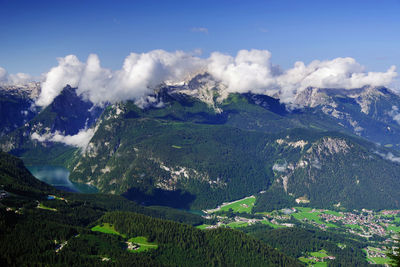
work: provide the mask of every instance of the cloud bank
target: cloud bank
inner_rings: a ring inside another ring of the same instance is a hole
[[[82,95],[94,103],[115,102],[125,100],[139,100],[153,93],[153,88],[163,82],[180,82],[192,74],[207,71],[214,79],[222,84],[220,93],[223,97],[235,92],[242,93],[249,92],[279,97],[282,103],[295,103],[295,95],[309,87],[351,89],[366,86],[390,86],[393,80],[397,75],[395,66],[390,67],[386,72],[366,72],[364,67],[351,58],[337,58],[332,60],[320,61],[316,60],[307,65],[302,62],[296,62],[293,67],[287,70],[281,70],[280,67],[271,63],[271,53],[266,50],[240,50],[235,57],[215,51],[207,58],[201,58],[192,53],[186,53],[181,51],[169,52],[162,50],[154,50],[143,54],[132,53],[125,59],[122,68],[118,70],[113,70],[102,68],[98,56],[94,54],[90,55],[86,62],[81,62],[74,54],[58,59],[58,65],[48,72],[42,86],[42,91],[36,103],[41,106],[47,106],[60,93],[63,87],[67,84],[78,88],[78,94]]]
[[[240,93],[247,92],[270,95],[271,96],[278,94],[281,101],[285,103],[294,103],[296,94],[310,87],[344,89],[349,89],[360,88],[364,86],[389,86],[397,75],[395,66],[391,66],[386,72],[365,72],[364,68],[352,58],[337,58],[332,60],[322,61],[316,60],[307,65],[302,62],[296,62],[293,68],[282,72],[277,65],[273,65],[270,61],[271,55],[269,51],[263,50],[242,50],[234,57],[218,53],[213,53],[209,59],[208,70],[211,74],[227,86],[226,93],[236,92]]]
[[[179,51],[172,53],[161,50],[155,50],[148,53],[144,53],[140,54],[132,53],[125,59],[121,69],[114,71],[107,69],[101,67],[99,57],[93,53],[87,59],[86,63],[80,62],[76,56],[71,55],[58,59],[59,65],[53,68],[48,72],[45,80],[42,86],[42,92],[37,101],[36,104],[40,106],[47,106],[61,91],[67,83],[73,87],[78,87],[77,93],[83,95],[94,103],[114,102],[131,99],[138,99],[153,93],[153,89],[162,82],[169,81],[173,82],[182,80],[188,75],[204,67],[204,60],[186,53]]]
[[[34,81],[36,78],[28,74],[22,73],[13,74],[9,74],[5,68],[0,67],[0,85],[18,85],[25,84],[29,82]]]

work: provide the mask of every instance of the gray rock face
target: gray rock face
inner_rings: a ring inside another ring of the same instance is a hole
[[[35,105],[34,102],[40,93],[40,83],[35,83],[34,82],[24,85],[4,85],[0,86],[0,137],[14,130],[23,125],[37,114],[39,110]]]

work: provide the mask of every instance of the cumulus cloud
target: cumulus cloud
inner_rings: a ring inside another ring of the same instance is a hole
[[[263,50],[240,50],[235,57],[217,52],[212,53],[208,61],[209,61],[207,71],[214,77],[222,82],[226,87],[226,91],[229,93],[235,92],[240,93],[251,92],[259,94],[267,94],[269,90],[278,90],[274,68],[270,62],[271,54],[269,51]]]
[[[66,145],[78,147],[83,149],[84,150],[87,146],[93,136],[95,132],[95,129],[91,128],[89,129],[84,129],[80,130],[77,134],[73,135],[67,135],[65,136],[61,134],[61,133],[57,131],[53,133],[48,133],[41,135],[37,134],[36,132],[31,135],[31,139],[34,140],[41,142],[57,142],[66,144]]]
[[[71,85],[73,87],[77,86],[81,76],[84,69],[84,65],[75,55],[69,55],[63,58],[58,58],[58,66],[54,67],[47,73],[45,81],[42,84],[42,88],[41,93],[39,97],[35,103],[40,106],[45,106],[49,105],[52,101],[62,90],[67,84]]]
[[[296,62],[293,67],[285,71],[281,70],[279,66],[271,63],[271,53],[266,50],[241,50],[234,56],[216,52],[212,53],[209,58],[204,59],[192,53],[186,53],[181,51],[169,52],[162,50],[154,50],[143,54],[132,53],[124,60],[122,68],[118,70],[112,70],[103,68],[97,55],[91,54],[85,62],[81,62],[76,56],[71,55],[58,59],[58,65],[48,72],[42,86],[42,92],[36,103],[41,106],[46,106],[58,95],[66,84],[79,88],[77,92],[93,102],[99,104],[106,102],[115,102],[129,99],[140,101],[153,93],[153,88],[163,82],[175,82],[184,80],[190,74],[207,71],[218,82],[222,84],[220,87],[222,98],[233,92],[242,93],[249,92],[279,97],[282,103],[295,103],[297,94],[309,87],[351,89],[366,86],[389,86],[397,74],[394,65],[385,72],[366,72],[363,66],[358,63],[352,58],[339,58],[323,61],[314,61],[307,65],[302,62]],[[0,71],[0,78],[5,75]]]
[[[388,112],[388,115],[392,117],[394,121],[396,121],[399,125],[400,123],[400,115],[399,108],[397,106],[393,105],[392,108],[392,110]]]
[[[30,75],[25,73],[9,74],[5,68],[0,67],[0,85],[18,85],[25,84],[32,81],[36,79],[36,78]]]
[[[377,150],[375,153],[380,156],[384,159],[388,160],[393,162],[400,163],[400,157],[398,157],[394,156],[391,152],[386,153],[388,154],[378,152]]]
[[[293,102],[294,95],[298,92],[310,87],[344,89],[349,89],[360,88],[364,86],[389,86],[393,80],[397,75],[395,66],[391,66],[386,72],[365,72],[363,67],[352,58],[337,58],[332,60],[322,61],[315,60],[306,66],[303,62],[296,62],[293,68],[288,70],[277,78],[277,81],[281,90],[281,95],[283,102]]]
[[[287,103],[294,103],[296,94],[310,87],[345,89],[349,89],[360,88],[364,86],[389,86],[393,80],[397,75],[395,66],[390,67],[386,72],[365,72],[364,68],[352,58],[337,58],[332,60],[322,61],[316,60],[307,65],[302,62],[296,62],[293,68],[287,70],[282,73],[279,68],[270,62],[271,55],[269,51],[263,50],[242,50],[234,57],[216,52],[212,54],[209,60],[208,69],[209,72],[227,86],[226,92],[250,92],[270,95],[271,96],[278,94],[282,102]]]
[[[122,68],[116,71],[102,68],[98,56],[93,54],[89,56],[86,63],[80,62],[76,56],[71,55],[59,59],[59,65],[50,70],[42,87],[42,92],[36,104],[42,106],[50,104],[54,97],[58,95],[67,83],[73,87],[78,87],[77,93],[86,97],[94,103],[115,102],[130,99],[138,99],[146,96],[152,93],[154,88],[161,83],[167,81],[177,82],[183,79],[192,73],[204,68],[205,61],[190,54],[179,51],[171,53],[161,50],[155,50],[148,53],[137,54],[132,52],[124,61]]]

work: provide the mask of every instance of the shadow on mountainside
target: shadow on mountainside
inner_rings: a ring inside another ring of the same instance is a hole
[[[196,196],[180,189],[173,191],[165,190],[157,188],[148,190],[133,187],[126,192],[121,195],[126,198],[133,201],[143,205],[150,206],[156,205],[159,206],[166,206],[174,208],[183,209],[190,209],[190,204],[195,200]]]

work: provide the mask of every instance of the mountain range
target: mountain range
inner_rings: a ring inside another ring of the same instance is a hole
[[[399,208],[400,170],[399,144],[400,130],[400,97],[388,88],[380,87],[367,87],[350,89],[309,88],[297,94],[294,103],[288,104],[279,101],[279,92],[271,96],[249,93],[224,94],[223,85],[216,81],[207,73],[192,76],[189,80],[174,84],[161,84],[154,90],[154,94],[138,100],[95,105],[68,85],[46,108],[34,106],[36,95],[30,95],[21,90],[16,95],[14,90],[2,90],[5,99],[0,102],[1,108],[11,112],[23,114],[29,104],[32,111],[25,118],[9,115],[1,118],[0,124],[3,135],[0,140],[1,149],[20,157],[28,164],[57,164],[66,166],[71,172],[70,180],[96,186],[101,192],[123,195],[128,198],[146,204],[165,205],[180,208],[210,209],[221,203],[255,194],[259,196],[255,207],[272,208],[289,206],[296,202],[306,205],[325,207],[342,206],[348,208]],[[9,108],[13,96],[19,99]]]

